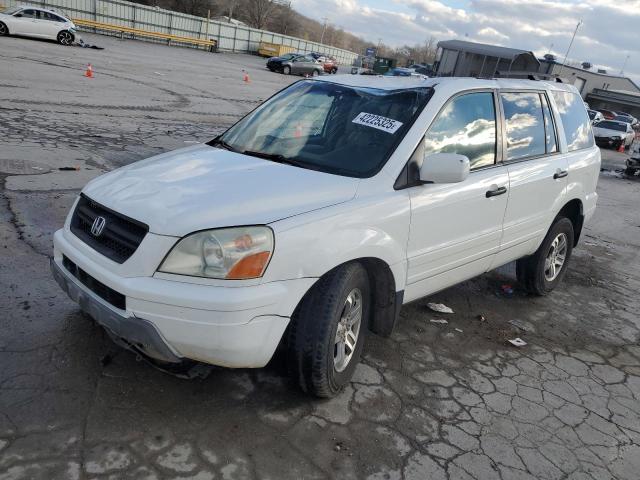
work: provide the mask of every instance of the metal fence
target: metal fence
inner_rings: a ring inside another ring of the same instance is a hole
[[[36,5],[57,9],[72,18],[90,20],[173,35],[217,40],[219,50],[233,52],[252,53],[257,52],[260,42],[266,42],[290,46],[300,53],[319,52],[334,56],[340,64],[351,65],[358,54],[353,52],[294,37],[224,22],[209,20],[205,18],[119,0],[50,0],[32,1],[0,0],[0,4],[9,7],[20,4]],[[92,31],[91,27],[84,30]]]

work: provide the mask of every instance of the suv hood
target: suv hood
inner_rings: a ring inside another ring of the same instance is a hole
[[[83,190],[84,194],[106,207],[147,224],[151,232],[164,235],[183,236],[199,230],[240,225],[266,224],[288,217],[348,201],[354,197],[360,180],[281,164],[204,145],[197,145],[162,154],[113,171],[91,181]]]

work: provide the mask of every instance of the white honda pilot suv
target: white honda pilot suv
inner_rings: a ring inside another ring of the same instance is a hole
[[[306,392],[323,397],[335,395],[350,379],[361,354],[367,332],[390,335],[403,305],[517,259],[517,279],[531,294],[546,295],[561,281],[584,224],[594,213],[600,161],[585,106],[575,88],[561,83],[528,80],[432,79],[347,75],[299,81],[279,92],[211,142],[166,153],[113,171],[92,181],[83,189],[64,225],[54,236],[53,274],[60,286],[120,344],[166,368],[194,361],[230,367],[263,367],[280,344],[285,349],[292,377]]]

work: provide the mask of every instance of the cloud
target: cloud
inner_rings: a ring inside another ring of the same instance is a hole
[[[319,12],[329,17],[329,21],[374,43],[380,38],[386,44],[393,46],[421,43],[432,36],[439,40],[458,38],[531,50],[540,56],[550,51],[563,59],[578,20],[583,20],[570,54],[570,60],[588,61],[597,66],[609,66],[609,73],[618,73],[627,55],[631,55],[624,73],[640,83],[640,44],[637,40],[637,27],[640,23],[640,0],[563,0],[469,0],[464,8],[448,5],[446,0],[294,0],[293,6],[306,15],[317,17]]]

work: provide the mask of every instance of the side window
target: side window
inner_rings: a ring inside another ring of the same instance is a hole
[[[22,16],[25,18],[36,18],[36,11],[32,9],[22,10]]]
[[[513,160],[545,154],[546,150],[545,128],[540,95],[535,92],[524,92],[520,93],[500,93],[504,111],[507,142],[507,149],[506,156],[507,160]]]
[[[557,144],[557,140],[555,126],[551,112],[549,107],[547,98],[545,94],[541,94],[542,105],[543,109],[546,143],[546,153],[554,153],[558,151]]]
[[[41,12],[42,14],[43,19],[50,21],[61,22],[63,22],[63,19],[54,14],[47,12]]]
[[[460,95],[449,102],[434,121],[425,137],[425,154],[446,153],[455,153],[465,155],[469,158],[472,169],[495,164],[496,151],[496,120],[493,92],[478,92]]]
[[[581,97],[577,94],[571,92],[555,91],[552,94],[561,119],[569,151],[573,151],[594,146],[594,140],[588,115]]]

